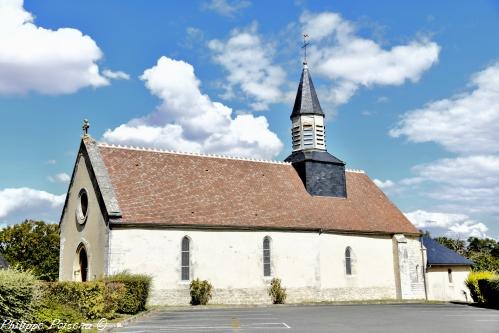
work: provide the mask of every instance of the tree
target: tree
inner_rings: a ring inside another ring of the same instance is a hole
[[[471,252],[482,252],[490,254],[496,257],[499,257],[499,243],[497,242],[493,239],[487,238],[483,239],[475,237],[469,237],[468,240],[468,246],[467,250]]]
[[[13,266],[19,266],[21,269],[30,270],[40,279],[50,281],[56,280],[58,276],[59,256],[59,226],[55,224],[50,224],[40,221],[27,220],[22,223],[6,227],[0,231],[0,252],[9,263]]]
[[[439,237],[435,238],[436,241],[454,251],[461,255],[465,255],[467,251],[466,250],[466,244],[464,240],[455,239],[442,236],[443,237]]]

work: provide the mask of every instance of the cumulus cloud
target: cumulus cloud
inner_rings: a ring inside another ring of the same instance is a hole
[[[466,238],[471,236],[484,238],[488,229],[486,225],[480,222],[478,222],[472,219],[467,215],[463,214],[455,214],[439,212],[432,212],[421,210],[418,210],[404,214],[416,227],[429,230],[444,231],[444,233],[450,236],[462,238]]]
[[[406,136],[409,141],[416,142],[434,142],[439,144],[449,151],[459,153],[499,153],[499,61],[485,69],[473,75],[467,91],[448,98],[429,103],[423,107],[406,113],[395,128],[390,131],[390,135],[394,137]]]
[[[98,87],[110,84],[109,80],[104,76],[100,74],[97,63],[102,57],[102,52],[92,38],[73,28],[61,28],[57,30],[46,29],[35,25],[33,16],[23,8],[23,0],[1,0],[0,5],[0,38],[2,45],[0,49],[0,94],[23,94],[31,91],[46,94],[65,94],[72,93],[84,87]]]
[[[43,191],[24,187],[22,188],[7,188],[0,191],[0,221],[4,224],[18,223],[25,219],[41,219],[50,222],[54,222],[58,220],[66,195],[56,195]]]
[[[272,55],[275,53],[273,47],[269,44],[264,43],[258,33],[256,24],[252,24],[249,28],[241,30],[237,29],[233,30],[227,40],[211,40],[208,44],[209,49],[214,53],[214,61],[222,66],[228,73],[225,97],[230,98],[236,96],[234,89],[239,89],[247,97],[254,100],[250,106],[255,110],[263,110],[267,109],[270,103],[276,103],[282,101],[283,97],[281,86],[285,83],[286,77],[285,71],[279,66],[272,63]]]
[[[225,16],[232,17],[238,12],[245,8],[249,7],[251,4],[251,2],[246,0],[235,0],[231,1],[225,0],[212,0],[204,4],[203,7],[206,9],[211,10],[221,15]]]
[[[471,156],[441,159],[428,163],[417,165],[412,168],[414,176],[395,181],[389,190],[397,189],[398,193],[404,191],[418,189],[418,193],[432,200],[433,205],[439,209],[445,209],[445,211],[460,211],[469,214],[487,214],[495,218],[499,217],[499,208],[497,204],[499,200],[499,156],[493,155],[473,155]]]
[[[393,188],[395,185],[395,183],[391,180],[387,179],[389,180],[383,181],[378,179],[374,179],[373,181],[380,189],[384,190]]]
[[[331,12],[314,13],[306,12],[299,17],[303,32],[309,34],[312,42],[310,49],[308,61],[315,73],[334,81],[328,98],[337,105],[346,103],[360,87],[369,87],[377,85],[401,85],[408,81],[416,82],[421,78],[422,74],[438,61],[440,48],[436,43],[424,38],[417,39],[403,45],[398,45],[385,49],[375,41],[356,35],[356,28],[354,24],[342,18],[339,14]]]
[[[69,174],[62,172],[63,173],[59,173],[52,176],[49,176],[48,179],[51,182],[58,182],[65,183],[69,182],[71,178]]]
[[[102,73],[104,76],[110,79],[123,80],[129,80],[130,78],[129,74],[126,73],[122,71],[112,71],[108,69],[107,69],[102,72]]]
[[[141,118],[136,118],[114,129],[108,129],[103,136],[104,140],[112,143],[148,146],[185,151],[213,153],[260,158],[273,158],[281,151],[283,145],[276,135],[270,129],[266,118],[262,116],[256,117],[250,114],[234,115],[232,109],[218,102],[212,101],[208,95],[202,93],[200,89],[200,82],[195,75],[193,67],[188,63],[171,59],[167,57],[161,57],[155,66],[149,69],[145,70],[141,78],[150,92],[162,101],[157,110]]]

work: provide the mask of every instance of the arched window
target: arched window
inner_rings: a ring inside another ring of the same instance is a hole
[[[270,237],[266,236],[263,241],[263,266],[264,276],[266,277],[271,276],[271,256],[270,241]]]
[[[345,250],[345,269],[346,275],[352,275],[352,249],[349,247],[348,246]]]
[[[181,250],[181,280],[190,280],[190,239],[186,236],[182,239]]]
[[[452,271],[453,270],[449,268],[448,271],[448,279],[449,283],[453,283]]]

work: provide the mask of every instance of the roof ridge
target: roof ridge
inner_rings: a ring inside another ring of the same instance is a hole
[[[353,173],[358,173],[365,174],[366,172],[364,170],[360,169],[352,169],[346,168],[345,171]]]
[[[240,157],[218,154],[212,154],[193,152],[187,152],[155,148],[131,146],[127,145],[113,144],[103,142],[99,142],[96,146],[101,147],[123,149],[151,152],[160,153],[165,153],[181,155],[192,156],[204,157],[225,159],[247,161],[263,163],[274,164],[287,165],[291,165],[291,163],[282,161],[251,158],[244,157]]]

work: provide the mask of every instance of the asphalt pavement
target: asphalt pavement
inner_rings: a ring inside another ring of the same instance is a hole
[[[499,333],[499,310],[485,309],[466,305],[448,304],[372,304],[368,305],[313,305],[254,307],[214,308],[188,308],[176,310],[170,310],[166,308],[144,318],[125,327],[115,329],[111,332],[133,332],[138,333],[159,332],[271,332],[295,333],[302,332],[328,332],[421,333],[428,333],[432,332],[441,333]]]

